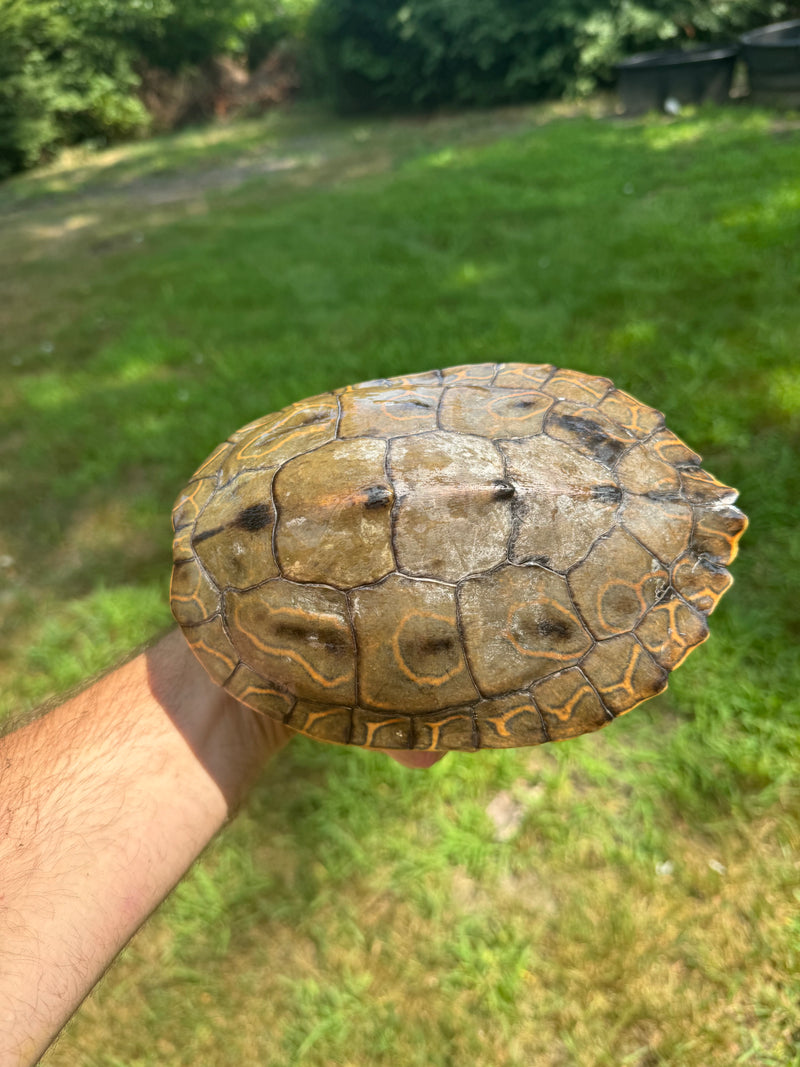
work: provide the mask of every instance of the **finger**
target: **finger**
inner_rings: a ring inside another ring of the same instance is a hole
[[[430,767],[445,756],[447,752],[429,751],[384,750],[388,756],[407,768],[418,769],[425,769]]]

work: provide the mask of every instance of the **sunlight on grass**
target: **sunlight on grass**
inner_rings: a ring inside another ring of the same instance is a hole
[[[9,694],[1,663],[0,676],[4,691],[0,700],[0,716],[16,711],[24,704],[35,704],[56,692],[65,693],[127,655],[167,625],[168,617],[164,607],[162,591],[156,586],[116,586],[112,589],[100,586],[88,596],[73,600],[65,610],[40,599],[35,606],[38,618],[32,624],[26,621],[30,606],[23,601],[16,605],[21,629],[14,642],[22,672]],[[49,610],[51,617],[42,621],[41,615]]]
[[[648,145],[657,150],[669,150],[677,147],[701,143],[704,138],[714,140],[724,130],[733,126],[741,133],[750,133],[762,136],[770,133],[774,118],[769,112],[748,108],[734,112],[728,107],[716,107],[709,105],[702,107],[692,106],[683,108],[679,119],[662,116],[653,116],[645,135]]]
[[[777,368],[771,373],[769,383],[769,395],[775,406],[776,410],[791,418],[796,418],[800,413],[800,367],[794,366],[789,366],[781,368]]]
[[[453,284],[459,288],[464,288],[474,286],[478,286],[489,279],[496,272],[496,268],[490,266],[480,265],[472,261],[467,261],[459,265],[453,276]]]
[[[766,191],[763,199],[728,213],[721,220],[722,225],[734,227],[745,226],[761,226],[766,222],[778,223],[787,218],[791,219],[796,218],[800,209],[800,188],[796,181],[787,181],[786,183]]]

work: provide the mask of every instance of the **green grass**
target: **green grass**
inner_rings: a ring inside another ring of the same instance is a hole
[[[334,122],[305,111],[71,160],[0,187],[0,357],[4,366],[0,442],[0,681],[5,712],[19,710],[79,683],[168,623],[169,508],[184,479],[231,429],[292,400],[352,381],[476,360],[545,360],[604,375],[657,407],[722,480],[738,486],[752,523],[734,567],[736,584],[712,618],[712,639],[675,674],[669,691],[600,735],[529,751],[451,756],[427,774],[411,774],[378,756],[296,741],[265,775],[239,819],[222,834],[85,1005],[45,1063],[91,1067],[212,1064],[558,1067],[799,1067],[798,782],[800,538],[800,123],[744,108],[624,122],[600,117],[536,109],[369,124]],[[491,814],[501,805],[513,813],[513,832],[501,841]]]

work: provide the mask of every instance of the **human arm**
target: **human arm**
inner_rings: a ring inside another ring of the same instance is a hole
[[[243,797],[266,760],[286,743],[293,732],[243,706],[210,680],[177,630],[154,646],[65,703],[0,740],[0,1067],[23,1067],[39,1057],[127,941],[176,884]],[[400,751],[388,754],[406,767],[425,768],[444,754]]]
[[[0,740],[0,1067],[21,1067],[36,1061],[126,942],[174,886],[238,804],[266,760],[286,743],[291,732],[244,707],[210,681],[176,630],[155,645],[64,704]]]

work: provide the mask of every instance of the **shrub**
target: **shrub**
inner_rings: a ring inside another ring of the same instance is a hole
[[[279,41],[289,33],[299,33],[312,0],[0,0],[0,177],[33,165],[61,145],[88,139],[116,140],[147,128],[151,121],[140,97],[140,71],[156,69],[202,81],[204,69],[221,56],[232,56],[256,69]]]
[[[135,95],[137,83],[128,49],[113,35],[113,20],[105,21],[112,7],[110,0],[84,0],[73,7],[64,0],[6,0],[0,12],[0,177],[32,165],[60,145],[95,137],[113,139],[133,132],[147,125],[147,114]]]
[[[702,40],[713,36],[730,35],[788,13],[789,4],[767,0],[689,0],[677,3],[666,0],[340,0],[320,0],[311,24],[326,86],[341,109],[416,108],[450,104],[492,104],[588,92],[609,79],[615,62],[628,52],[671,42]]]

